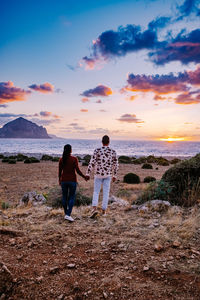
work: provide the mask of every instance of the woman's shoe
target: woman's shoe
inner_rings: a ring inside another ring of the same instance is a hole
[[[71,216],[65,215],[64,219],[69,221],[70,222],[74,222],[74,220]]]

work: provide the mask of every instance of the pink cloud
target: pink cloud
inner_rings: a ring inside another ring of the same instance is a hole
[[[80,100],[84,103],[89,102],[89,99],[86,97],[85,97]]]
[[[48,83],[40,84],[41,85],[34,84],[30,85],[29,88],[42,93],[53,93],[54,89],[54,86],[51,84],[47,82]]]
[[[143,123],[145,122],[137,118],[135,114],[125,114],[123,115],[118,119],[117,120],[121,122],[132,123]]]
[[[88,109],[81,109],[80,112],[88,112]]]
[[[29,91],[27,91],[18,87],[15,87],[12,81],[7,81],[9,82],[0,82],[0,104],[2,104],[10,102],[18,101],[22,101],[26,100],[28,95],[30,95],[31,92]]]

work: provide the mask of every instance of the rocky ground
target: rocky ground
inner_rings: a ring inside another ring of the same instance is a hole
[[[161,167],[157,170],[141,170],[141,166],[121,166],[119,182],[112,187],[112,193],[127,201],[110,204],[108,213],[105,217],[100,215],[94,219],[90,219],[90,207],[73,208],[74,223],[69,223],[63,219],[63,209],[53,209],[44,205],[36,207],[30,205],[20,207],[16,206],[22,193],[31,190],[46,192],[53,185],[57,185],[57,164],[48,162],[30,166],[32,169],[28,175],[23,164],[20,171],[19,164],[7,167],[7,177],[1,177],[1,197],[6,201],[12,198],[10,208],[0,211],[0,299],[64,299],[68,300],[95,299],[199,299],[200,291],[200,228],[200,210],[198,206],[191,209],[183,209],[179,207],[171,207],[164,209],[133,209],[131,205],[133,200],[141,190],[146,187],[143,183],[135,186],[122,184],[122,176],[131,168],[137,168],[137,172],[142,178],[144,172],[154,172],[154,176],[159,179],[166,167]],[[91,193],[92,181],[87,185],[80,180],[81,189],[87,194]],[[0,165],[1,175],[5,172],[5,165]],[[14,177],[17,182],[11,182]]]

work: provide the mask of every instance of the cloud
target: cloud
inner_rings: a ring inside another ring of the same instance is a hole
[[[81,109],[80,112],[88,112],[88,109]]]
[[[106,110],[102,109],[98,110],[101,112],[106,112]]]
[[[185,34],[182,30],[174,39],[171,40],[160,48],[158,48],[152,52],[149,53],[149,58],[150,56],[151,61],[157,65],[163,65],[170,62],[174,61],[178,61],[182,63],[183,64],[187,64],[191,62],[198,63],[200,62],[200,29],[196,29],[188,33]]]
[[[196,16],[200,16],[200,13],[199,0],[185,0],[183,4],[179,6],[177,6],[177,10],[179,11],[180,15],[177,19],[177,20],[181,20],[185,17],[187,17],[192,14],[195,14]]]
[[[7,113],[0,113],[0,118],[6,118],[21,117],[28,117],[31,115],[21,114]]]
[[[94,69],[95,65],[101,61],[107,61],[116,57],[122,57],[131,52],[134,52],[145,49],[153,49],[157,46],[161,44],[158,40],[156,30],[158,27],[162,27],[166,25],[168,18],[164,17],[155,20],[150,23],[148,29],[142,31],[141,26],[132,25],[122,26],[118,27],[117,31],[111,30],[106,31],[101,34],[93,43],[91,50],[92,50],[90,57],[86,56],[81,59],[85,62],[87,69]]]
[[[61,121],[58,119],[47,119],[49,120],[45,119],[33,118],[29,120],[35,123],[43,126],[47,126],[52,124],[54,123],[58,123]]]
[[[117,120],[121,122],[132,123],[143,123],[145,122],[137,118],[135,114],[125,114],[123,115],[118,119]]]
[[[51,84],[47,82],[48,83],[40,84],[41,85],[34,84],[30,85],[29,88],[35,91],[37,91],[43,93],[53,93],[54,89],[54,86]]]
[[[140,92],[153,92],[157,94],[165,94],[183,91],[187,91],[189,89],[188,88],[185,82],[186,78],[186,74],[180,72],[177,76],[172,73],[171,73],[167,75],[139,75],[129,74],[128,77],[128,81],[127,79],[128,84],[125,88],[129,91]]]
[[[101,104],[103,102],[99,99],[95,101],[97,102],[95,103]]]
[[[194,93],[190,92],[186,92],[181,94],[180,94],[174,99],[175,101],[175,103],[180,104],[186,105],[195,104],[199,104],[200,102],[200,93],[195,96],[194,97]]]
[[[81,99],[81,102],[85,103],[90,101],[89,100],[87,97],[85,97]]]
[[[58,119],[61,117],[55,114],[52,114],[52,112],[46,111],[41,111],[39,114],[40,116],[45,117],[55,117],[53,118]]]
[[[0,103],[0,108],[7,108],[8,106],[9,105],[1,104]]]
[[[82,96],[89,97],[93,97],[102,96],[106,97],[112,94],[113,93],[111,89],[111,88],[108,87],[103,85],[99,85],[93,89],[90,89],[85,91],[80,95]]]
[[[10,102],[19,101],[23,101],[27,99],[27,96],[32,92],[19,88],[20,87],[15,87],[12,81],[7,81],[9,82],[0,82],[0,104],[2,104]]]

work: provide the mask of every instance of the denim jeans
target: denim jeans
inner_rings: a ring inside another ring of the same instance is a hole
[[[98,204],[99,195],[101,187],[102,184],[103,186],[103,196],[102,209],[105,210],[106,210],[108,204],[109,194],[110,190],[111,176],[105,178],[101,178],[95,177],[94,180],[94,190],[93,195],[92,206],[97,206]]]
[[[61,182],[62,192],[62,204],[64,209],[65,215],[66,215],[70,216],[74,205],[76,190],[77,183],[76,182],[72,182],[68,181],[66,182]]]

